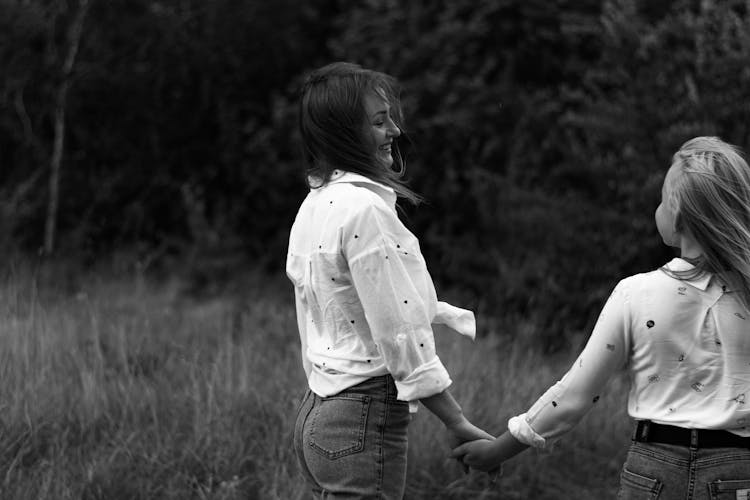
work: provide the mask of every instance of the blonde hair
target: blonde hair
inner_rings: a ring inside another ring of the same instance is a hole
[[[743,305],[750,310],[750,169],[738,148],[715,137],[697,137],[684,143],[672,157],[672,166],[676,172],[671,184],[669,204],[675,213],[675,230],[689,233],[703,249],[703,254],[695,263],[695,269],[680,278],[690,279],[707,272],[715,273],[726,272],[733,291],[737,292]]]

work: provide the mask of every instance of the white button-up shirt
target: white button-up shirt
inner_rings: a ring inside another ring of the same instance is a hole
[[[394,378],[400,400],[413,401],[439,393],[452,384],[449,375],[435,352],[432,323],[444,323],[460,333],[475,338],[474,313],[439,302],[416,237],[399,220],[395,209],[396,195],[392,189],[358,174],[337,171],[326,186],[310,191],[299,210],[291,230],[286,268],[287,274],[294,285],[298,326],[302,349],[303,364],[311,390],[321,396],[329,396],[369,378],[390,373]]]
[[[541,397],[525,415],[510,420],[509,430],[519,439],[533,446],[544,446],[546,439],[555,438],[568,431],[597,401],[607,381],[615,371],[627,367],[631,383],[627,410],[634,419],[646,419],[659,423],[688,428],[728,430],[742,436],[750,436],[750,315],[722,275],[705,274],[692,282],[677,279],[662,269],[626,278],[617,285],[602,311],[586,347],[564,377]],[[691,263],[681,259],[674,259],[664,267],[669,271],[684,271],[694,269]]]

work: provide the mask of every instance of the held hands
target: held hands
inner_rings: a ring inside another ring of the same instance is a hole
[[[494,448],[496,445],[494,438],[490,439],[480,439],[464,443],[454,448],[451,454],[451,458],[455,458],[468,467],[487,472],[499,470],[502,461],[497,457]]]
[[[494,437],[476,426],[470,422],[465,417],[453,423],[446,424],[446,427],[449,433],[449,444],[452,449],[463,443],[480,439],[494,439]]]
[[[479,428],[463,417],[461,420],[445,425],[449,433],[449,444],[451,448],[455,448],[463,443],[468,444],[481,441],[494,440],[493,436]],[[461,463],[465,473],[469,472],[469,464],[461,459],[461,457],[456,457],[452,452],[451,456],[458,459],[459,463]]]
[[[464,415],[461,408],[447,390],[426,398],[421,399],[421,402],[444,423],[449,434],[449,443],[452,449],[464,443],[479,440],[492,440],[493,436],[472,424]],[[459,460],[467,473],[468,471],[468,465]]]
[[[490,471],[499,470],[502,463],[529,447],[528,445],[518,440],[508,431],[507,431],[492,441],[483,439],[461,444],[453,449],[452,457],[473,468],[484,471]]]

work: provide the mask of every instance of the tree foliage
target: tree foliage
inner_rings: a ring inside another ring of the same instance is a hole
[[[223,0],[113,0],[94,4],[89,13],[67,106],[68,125],[61,186],[60,235],[67,250],[96,258],[123,246],[192,255],[196,269],[214,254],[233,253],[281,272],[288,228],[305,190],[295,125],[297,86],[307,71],[332,60],[349,60],[393,74],[402,82],[409,179],[428,202],[415,209],[404,207],[405,221],[419,236],[438,287],[449,288],[484,315],[523,314],[545,327],[549,348],[590,325],[608,292],[621,276],[654,268],[670,256],[655,231],[652,218],[662,178],[674,150],[689,137],[711,134],[746,148],[750,116],[750,14],[745,0],[629,0],[363,1],[314,0],[306,3]],[[53,99],[68,11],[41,0],[20,3],[3,0],[0,27],[0,237],[32,250],[41,243],[46,196],[45,175],[51,149]]]

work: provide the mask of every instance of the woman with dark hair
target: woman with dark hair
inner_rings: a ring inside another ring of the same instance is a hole
[[[402,182],[404,167],[396,142],[401,134],[402,119],[395,79],[387,75],[349,63],[333,63],[311,73],[303,84],[299,118],[307,165],[306,178],[310,191],[301,206],[291,229],[286,269],[294,286],[303,365],[309,386],[301,404],[295,426],[294,442],[300,466],[316,498],[402,498],[405,487],[408,422],[419,401],[445,424],[454,444],[490,436],[469,422],[448,389],[452,381],[436,353],[432,325],[440,322],[473,339],[475,332],[474,313],[439,302],[416,237],[398,219],[395,202],[399,196],[416,204],[421,198]]]

